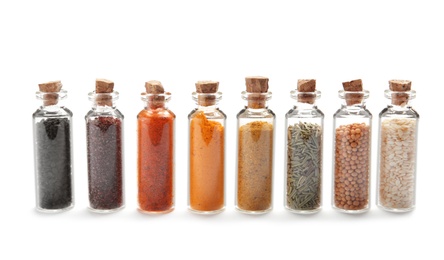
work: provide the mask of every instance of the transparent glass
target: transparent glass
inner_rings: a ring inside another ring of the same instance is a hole
[[[167,108],[166,104],[171,98],[171,93],[157,94],[152,94],[143,93],[141,98],[146,107],[137,115],[138,127],[138,208],[140,212],[150,214],[159,214],[168,213],[174,210],[174,132],[175,114]]]
[[[92,104],[92,108],[85,116],[87,140],[87,159],[88,175],[89,209],[94,212],[101,213],[108,213],[117,211],[124,208],[124,167],[123,160],[124,156],[123,151],[123,126],[124,116],[116,107],[116,102],[119,96],[119,92],[105,93],[100,93],[90,92],[88,96]]]
[[[371,152],[371,138],[372,114],[365,108],[365,101],[369,96],[369,92],[365,90],[361,92],[349,92],[340,90],[338,95],[343,101],[341,108],[334,114],[333,153],[333,170],[332,205],[334,209],[347,213],[362,213],[367,212],[370,208]],[[362,101],[356,104],[348,105],[347,98],[351,95],[355,96],[359,94]]]
[[[312,92],[299,92],[294,90],[290,92],[292,98],[298,100],[300,95],[306,98],[308,97],[314,101],[309,103],[297,101],[296,105],[286,114],[285,135],[285,179],[284,192],[285,200],[284,205],[286,209],[293,213],[306,214],[316,213],[321,210],[322,204],[322,170],[324,114],[316,107],[315,100],[320,98],[321,94],[320,91]]]
[[[50,93],[36,92],[36,98],[43,103],[33,114],[33,128],[34,150],[36,197],[36,210],[43,212],[58,212],[70,209],[74,206],[72,153],[73,155],[72,140],[72,112],[67,108],[63,106],[62,101],[67,98],[67,93],[64,89],[57,93]],[[48,101],[56,100],[55,104]]]
[[[189,125],[189,150],[188,209],[194,213],[205,214],[214,214],[222,212],[225,208],[225,132],[226,116],[218,107],[218,103],[223,95],[220,92],[212,94],[199,93],[193,92],[192,97],[198,106],[188,115]],[[210,99],[215,101],[209,103],[203,102],[199,102],[199,99]]]
[[[416,193],[417,144],[419,115],[411,106],[410,101],[416,97],[416,92],[412,90],[407,92],[394,92],[386,89],[385,96],[390,101],[386,108],[383,109],[379,115],[378,165],[377,189],[377,206],[387,211],[394,212],[407,212],[415,209]],[[396,105],[392,103],[392,96],[397,94],[408,95],[407,102],[401,105]]]
[[[274,137],[275,115],[267,106],[266,103],[271,97],[272,93],[250,93],[243,91],[242,98],[247,101],[247,106],[238,113],[237,118],[237,163],[236,186],[236,198],[235,205],[236,209],[243,213],[252,214],[261,214],[266,213],[272,210],[272,194],[274,149]]]

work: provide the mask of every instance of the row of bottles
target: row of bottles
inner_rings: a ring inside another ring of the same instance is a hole
[[[410,81],[391,80],[384,96],[391,101],[379,116],[377,206],[385,210],[395,212],[413,211],[415,204],[416,162],[416,146],[419,116],[408,102],[416,96]],[[246,90],[241,93],[247,105],[237,114],[236,210],[250,214],[266,213],[272,209],[272,194],[275,115],[266,105],[272,94],[268,90],[268,77],[246,77]],[[363,89],[361,79],[343,83],[343,89],[338,92],[343,104],[334,115],[332,201],[333,208],[346,213],[361,213],[369,210],[372,114],[364,106],[370,92]],[[298,89],[291,91],[291,97],[296,100],[296,105],[286,114],[285,171],[285,208],[292,212],[306,214],[317,212],[322,208],[322,170],[324,115],[315,105],[322,93],[316,89],[316,80],[298,80]],[[36,188],[36,204],[38,210],[47,212],[62,211],[73,207],[72,130],[72,112],[60,103],[67,95],[60,81],[39,84],[37,97],[43,103],[33,115]],[[225,129],[226,115],[217,107],[222,95],[218,90],[218,82],[202,81],[196,83],[196,91],[191,95],[197,106],[189,115],[189,160],[188,207],[193,212],[207,214],[219,213],[225,209]],[[145,84],[146,91],[140,95],[145,107],[137,116],[138,144],[138,211],[151,214],[166,213],[174,210],[174,140],[175,114],[166,107],[171,96],[158,81],[150,81]],[[98,79],[94,92],[88,93],[93,108],[86,114],[89,206],[92,211],[104,213],[116,211],[124,207],[123,127],[124,115],[115,107],[119,94],[114,89],[114,83],[108,80]]]

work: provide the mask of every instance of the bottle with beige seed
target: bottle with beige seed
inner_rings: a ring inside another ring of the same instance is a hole
[[[243,213],[252,214],[261,214],[266,213],[272,210],[272,188],[273,166],[273,150],[275,115],[267,106],[267,102],[271,97],[271,92],[268,92],[268,78],[262,77],[246,77],[246,91],[242,91],[242,98],[247,101],[247,105],[237,114],[237,164],[236,187],[236,198],[235,205],[236,209]]]
[[[389,80],[389,89],[385,91],[385,97],[390,100],[386,108],[382,110],[379,116],[378,168],[377,189],[377,206],[387,211],[396,212],[407,212],[413,210],[415,205],[416,168],[418,125],[419,115],[411,106],[410,101],[416,97],[416,92],[411,89],[411,81],[403,80]]]
[[[362,81],[360,79],[342,83],[344,90],[339,90],[339,97],[344,101],[340,109],[334,114],[333,153],[333,184],[332,205],[334,209],[347,213],[362,213],[368,211],[370,207],[370,197],[371,133],[372,114],[366,109],[365,101],[369,96],[369,91],[363,90]]]

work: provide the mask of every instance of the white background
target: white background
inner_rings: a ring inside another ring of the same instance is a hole
[[[438,258],[443,256],[442,187],[444,183],[441,148],[443,144],[438,123],[443,90],[442,76],[444,59],[442,29],[444,22],[443,8],[438,1],[306,1],[158,1],[32,1],[17,1],[0,2],[0,84],[2,96],[0,179],[1,220],[0,225],[0,259],[29,259],[34,256],[50,259],[78,259],[85,256],[131,259],[195,258],[199,259],[254,258],[265,259],[283,256],[292,259],[307,257],[343,259],[358,257],[362,259],[416,257]],[[409,214],[393,214],[384,212],[375,206],[377,118],[386,103],[383,93],[392,78],[412,80],[417,97],[413,105],[421,116],[418,152],[417,208]],[[60,79],[69,95],[66,105],[74,112],[75,207],[71,211],[52,215],[37,213],[35,208],[31,115],[39,105],[34,95],[39,83]],[[244,105],[239,93],[245,88],[244,76],[267,75],[273,97],[268,106],[277,114],[276,126],[273,211],[266,215],[256,216],[243,215],[234,209],[236,114]],[[371,210],[364,215],[346,215],[332,210],[330,203],[331,196],[332,118],[340,103],[337,92],[342,87],[341,82],[361,78],[370,95],[367,108],[374,114]],[[320,213],[308,216],[294,215],[284,210],[284,116],[293,103],[289,95],[299,78],[315,78],[322,96],[317,105],[326,115],[325,121],[323,209]],[[136,115],[143,107],[140,97],[145,81],[159,79],[173,96],[169,106],[176,114],[176,210],[169,214],[158,216],[142,215],[136,209]],[[190,96],[197,80],[217,80],[224,95],[219,107],[227,114],[226,211],[219,215],[201,216],[187,211],[187,114],[196,106]],[[114,81],[121,98],[117,105],[125,116],[125,152],[126,208],[114,214],[99,215],[88,212],[85,134],[84,116],[90,108],[86,93],[93,90],[95,78],[106,78]]]

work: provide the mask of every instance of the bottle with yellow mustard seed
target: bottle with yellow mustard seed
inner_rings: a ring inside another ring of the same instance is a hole
[[[240,212],[248,214],[261,214],[266,213],[272,210],[272,195],[274,136],[275,115],[267,106],[267,101],[271,98],[272,93],[268,91],[268,78],[262,77],[246,77],[246,91],[242,91],[242,98],[247,101],[245,108],[240,111],[237,116],[237,165],[235,206]]]
[[[389,80],[389,89],[385,90],[385,97],[390,100],[388,106],[383,109],[379,115],[378,169],[377,188],[377,206],[387,211],[394,212],[407,212],[413,210],[415,206],[416,173],[417,144],[419,115],[412,107],[410,101],[416,97],[416,91],[411,89],[411,81],[405,80]]]
[[[362,81],[358,79],[348,82],[343,82],[343,90],[339,90],[339,96],[343,102],[340,109],[334,114],[333,153],[333,171],[332,204],[333,208],[345,213],[362,213],[366,212],[370,209],[371,143],[371,131],[372,115],[365,105],[365,101],[369,96],[369,91],[363,90]]]

